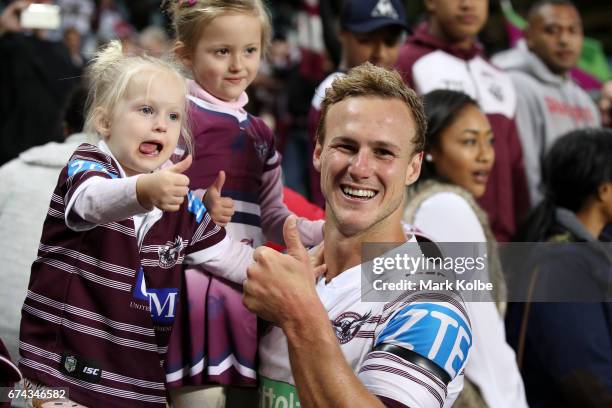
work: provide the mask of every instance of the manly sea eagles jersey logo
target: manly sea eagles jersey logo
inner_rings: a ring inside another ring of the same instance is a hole
[[[336,336],[340,344],[344,344],[353,339],[361,327],[367,320],[370,316],[372,312],[369,312],[363,316],[351,311],[340,314],[336,319],[332,321]]]
[[[160,267],[167,269],[172,267],[176,264],[179,259],[184,248],[182,237],[178,236],[173,243],[166,245],[160,247],[158,251],[159,259],[159,263]]]

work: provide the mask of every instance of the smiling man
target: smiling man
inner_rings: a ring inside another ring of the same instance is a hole
[[[528,26],[525,32],[525,41],[520,43],[518,47],[498,54],[492,61],[500,67],[508,70],[517,90],[518,101],[517,108],[517,125],[521,139],[532,205],[536,205],[543,198],[539,188],[541,174],[541,159],[552,145],[561,135],[576,129],[600,125],[600,117],[596,106],[587,93],[580,88],[571,78],[569,71],[576,66],[581,51],[583,40],[582,22],[578,11],[570,0],[542,0],[532,6],[528,15]]]
[[[471,327],[461,299],[453,294],[418,292],[404,293],[385,302],[367,302],[362,300],[362,244],[417,242],[405,236],[401,222],[405,201],[405,188],[416,180],[420,171],[426,124],[420,99],[403,84],[399,74],[365,63],[333,81],[322,102],[321,116],[313,160],[315,168],[321,173],[321,187],[326,203],[325,244],[326,275],[315,282],[306,251],[299,240],[293,218],[286,220],[284,232],[289,254],[284,255],[263,247],[257,249],[244,286],[244,303],[251,310],[274,325],[264,332],[260,344],[260,407],[332,406],[337,407],[439,407],[452,405],[463,385],[463,370],[472,342]]]

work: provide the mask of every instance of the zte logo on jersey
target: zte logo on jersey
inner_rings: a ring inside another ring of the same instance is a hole
[[[472,340],[471,330],[464,318],[454,311],[444,305],[429,303],[408,305],[394,316],[379,336],[377,343],[395,344],[413,351],[429,359],[445,370],[452,379],[456,376],[464,366]]]

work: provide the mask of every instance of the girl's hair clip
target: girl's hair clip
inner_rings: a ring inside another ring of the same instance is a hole
[[[197,3],[197,0],[179,0],[179,6],[181,7],[185,6],[186,7],[191,7]]]

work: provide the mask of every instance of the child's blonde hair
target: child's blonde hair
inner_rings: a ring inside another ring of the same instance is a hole
[[[272,34],[272,27],[268,10],[262,0],[166,0],[165,6],[171,15],[176,38],[180,42],[184,45],[189,52],[194,52],[198,40],[202,30],[216,18],[223,15],[230,14],[249,14],[259,18],[261,25],[261,55],[264,56],[270,43]]]
[[[175,62],[169,59],[160,59],[145,55],[137,56],[125,56],[119,41],[112,41],[96,54],[87,70],[87,76],[89,91],[86,107],[85,131],[89,133],[98,134],[95,125],[101,114],[111,115],[119,102],[123,98],[132,79],[138,74],[148,70],[163,70],[176,76],[181,87],[181,91],[187,96],[187,84],[181,73],[180,66]],[[193,152],[191,133],[186,110],[187,103],[181,114],[181,136],[186,149],[189,153]]]

